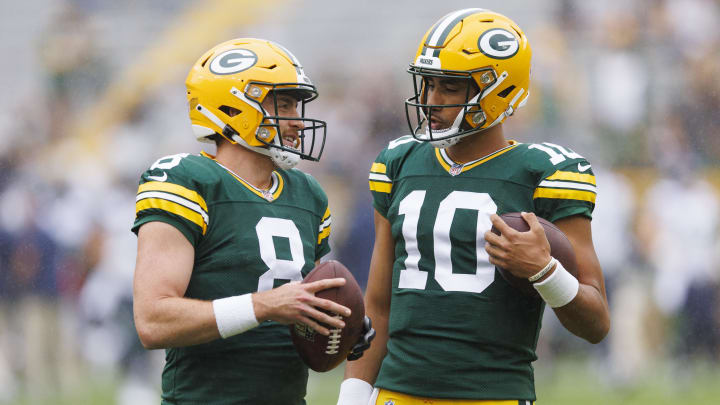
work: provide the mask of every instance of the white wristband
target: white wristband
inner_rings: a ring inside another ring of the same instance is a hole
[[[572,301],[579,291],[579,283],[577,279],[565,269],[558,260],[557,265],[553,273],[541,282],[534,283],[533,286],[538,292],[545,302],[552,308],[562,307]]]
[[[528,281],[532,283],[540,279],[541,278],[553,268],[554,264],[558,262],[555,258],[551,256],[550,260],[546,266],[538,272],[532,276],[528,277]]]
[[[251,293],[242,295],[213,300],[213,309],[218,330],[222,338],[227,338],[244,332],[255,327],[259,324],[255,316],[251,295]]]
[[[337,405],[368,405],[373,393],[373,386],[366,381],[356,378],[347,378],[341,384]]]

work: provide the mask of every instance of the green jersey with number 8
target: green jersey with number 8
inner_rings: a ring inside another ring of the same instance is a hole
[[[314,178],[298,170],[277,170],[272,173],[272,186],[267,190],[257,189],[222,166],[209,155],[182,154],[165,157],[157,161],[141,177],[136,202],[136,217],[132,230],[137,233],[143,224],[153,221],[165,222],[177,228],[189,241],[195,249],[194,265],[185,297],[208,300],[268,290],[290,281],[300,281],[314,266],[316,261],[329,252],[330,214],[327,197]],[[304,404],[308,372],[293,347],[287,326],[268,321],[253,329],[230,338],[192,346],[167,349],[162,382],[163,404],[208,403],[206,398],[216,398],[212,404],[253,403],[288,405]]]
[[[587,161],[575,152],[554,144],[524,144],[510,141],[508,146],[476,161],[460,164],[453,162],[445,151],[407,136],[392,141],[379,155],[371,167],[369,182],[375,209],[390,222],[395,245],[387,351],[376,382],[377,387],[423,397],[464,399],[535,400],[533,363],[544,305],[541,300],[523,295],[506,283],[489,262],[483,234],[491,228],[490,214],[523,211],[532,212],[552,222],[575,214],[591,217],[596,195],[595,178]]]

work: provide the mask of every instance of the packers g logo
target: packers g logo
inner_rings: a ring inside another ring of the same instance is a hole
[[[240,48],[226,51],[214,57],[209,66],[210,72],[221,75],[225,75],[237,73],[248,69],[256,64],[258,59],[257,55],[253,52],[247,49]]]
[[[486,56],[497,59],[506,59],[515,55],[520,47],[517,38],[511,33],[504,29],[496,28],[484,32],[478,39],[478,49]]]

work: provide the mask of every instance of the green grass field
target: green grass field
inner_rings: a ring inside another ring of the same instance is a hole
[[[606,379],[586,361],[566,359],[557,363],[551,368],[542,364],[536,364],[538,405],[675,405],[679,404],[712,405],[720,403],[720,365],[696,364],[686,367],[682,372],[665,365],[654,366],[651,373],[643,377],[641,381],[633,386],[621,384],[610,385]],[[107,379],[95,380],[89,377],[88,383],[62,397],[37,397],[33,399],[23,397],[11,402],[0,402],[3,405],[33,405],[37,404],[68,405],[109,405],[116,404],[116,384]],[[327,373],[320,374],[311,372],[307,399],[308,405],[332,405],[336,403],[338,389],[343,373],[343,365],[337,369]]]

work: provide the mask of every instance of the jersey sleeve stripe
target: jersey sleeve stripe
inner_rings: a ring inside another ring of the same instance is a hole
[[[147,209],[160,209],[180,216],[198,225],[202,230],[202,234],[205,234],[207,227],[203,217],[198,213],[175,202],[156,198],[148,198],[140,200],[136,204],[136,214]]]
[[[558,170],[550,176],[545,179],[548,180],[566,180],[587,183],[594,185],[596,185],[595,176],[591,174],[585,174]]]
[[[319,227],[318,232],[319,232],[318,237],[318,245],[320,245],[324,239],[328,237],[330,234],[332,219],[330,209],[328,206],[323,216],[322,222]]]
[[[331,231],[331,227],[328,225],[323,231],[319,233],[318,238],[318,245],[322,243],[323,240],[329,236]]]
[[[374,173],[383,174],[385,174],[387,171],[386,165],[382,163],[374,162],[371,167],[370,171]]]
[[[392,181],[388,176],[381,174],[370,173],[369,176],[369,180],[373,180],[378,181],[391,183]]]
[[[390,193],[392,189],[392,183],[381,182],[375,181],[369,181],[369,187],[371,191],[373,191],[385,193]]]
[[[551,188],[566,188],[584,190],[593,192],[597,194],[597,188],[593,185],[584,183],[580,183],[561,181],[551,181],[545,180],[540,183],[539,186]]]
[[[332,221],[331,217],[329,218],[327,218],[319,227],[318,231],[321,232],[326,228],[330,226]]]
[[[146,199],[151,198],[162,199],[174,202],[192,210],[196,212],[201,215],[205,224],[209,224],[209,216],[207,212],[200,207],[200,205],[194,203],[188,200],[173,194],[161,192],[155,192],[151,191],[149,192],[145,192],[138,194],[136,198],[136,202]]]
[[[163,182],[154,182],[152,181],[141,184],[138,189],[138,194],[148,191],[161,191],[175,194],[180,196],[199,205],[203,210],[207,212],[207,206],[205,201],[197,192],[176,184]]]
[[[588,191],[565,189],[546,188],[538,187],[533,194],[533,199],[541,198],[558,199],[567,199],[588,201],[594,204],[596,197],[596,193]]]

